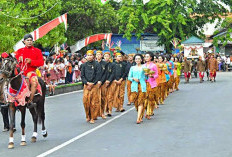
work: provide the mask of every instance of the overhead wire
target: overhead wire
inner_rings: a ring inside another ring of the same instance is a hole
[[[0,12],[0,13],[5,16],[12,18],[17,19],[27,20],[37,18],[45,14],[51,10],[59,3],[58,0],[57,0],[55,4],[50,8],[41,14],[40,14],[36,16],[26,18],[22,18],[18,17],[18,14],[17,16],[13,16],[6,14],[4,12],[3,13],[1,9]]]

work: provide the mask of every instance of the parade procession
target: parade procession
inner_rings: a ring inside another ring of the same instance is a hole
[[[54,0],[48,1],[28,0],[1,0],[0,6],[0,108],[2,117],[0,139],[0,157],[11,157],[80,156],[92,157],[119,156],[132,157],[145,155],[151,157],[155,156],[166,157],[211,157],[232,156],[230,146],[232,139],[231,132],[232,108],[231,103],[232,71],[232,1],[198,0],[181,1],[177,0]]]

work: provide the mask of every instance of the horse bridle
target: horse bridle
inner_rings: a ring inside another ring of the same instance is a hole
[[[6,65],[7,63],[8,65],[10,60],[11,61],[13,60],[9,58],[5,58],[7,59],[4,59],[1,67],[0,72],[1,73],[5,74],[7,78],[10,78],[11,74],[12,76],[13,67],[9,69],[5,69],[7,68]]]
[[[11,81],[17,77],[22,74],[21,72],[17,75],[11,78],[12,74],[14,70],[13,70],[17,64],[17,61],[12,58],[8,58],[4,59],[3,63],[0,69],[0,73],[5,74],[6,76],[5,83],[3,78],[1,81],[0,79],[0,83],[4,83],[3,85],[2,89],[3,87],[4,100],[7,104],[8,103],[7,98],[7,90],[9,85]],[[13,63],[9,69],[9,71],[6,66],[7,62],[9,65],[9,61],[12,61]]]
[[[11,78],[11,77],[16,65],[18,64],[17,61],[12,58],[7,58],[5,59],[4,60],[4,61],[0,70],[0,73],[2,73],[6,75],[6,81],[10,83],[13,79],[20,75],[20,73],[15,76]],[[8,69],[6,69],[6,65],[8,63],[9,65],[9,61],[11,61],[14,63],[10,66],[12,67]]]

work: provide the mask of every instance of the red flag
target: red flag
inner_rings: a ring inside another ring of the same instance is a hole
[[[89,44],[93,43],[94,42],[106,39],[108,44],[112,41],[111,40],[112,33],[107,33],[105,34],[96,34],[92,36],[90,36],[84,39],[80,40],[74,45],[70,47],[72,52],[74,53],[75,52],[81,50],[81,49]]]
[[[65,28],[67,31],[67,14],[68,13],[64,14],[59,17],[58,17],[38,28],[29,34],[31,34],[33,36],[34,40],[35,41],[44,36],[50,31],[59,25],[59,24],[63,23],[65,24]],[[23,39],[18,42],[17,43],[14,47],[14,50],[17,51],[19,49],[24,47],[24,44],[22,43]]]

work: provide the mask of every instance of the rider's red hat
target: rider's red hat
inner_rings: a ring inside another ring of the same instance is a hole
[[[7,58],[9,55],[5,52],[4,51],[1,55],[2,58]]]

